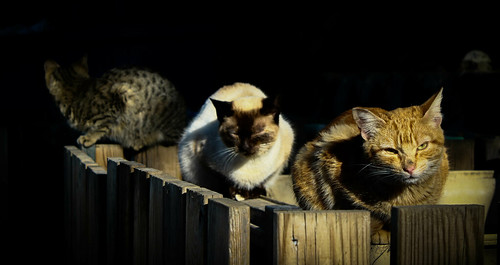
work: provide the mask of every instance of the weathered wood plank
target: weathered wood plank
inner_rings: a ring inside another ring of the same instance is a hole
[[[222,198],[222,194],[220,194],[205,188],[195,187],[187,187],[186,202],[186,225],[185,260],[186,264],[198,265],[205,264],[207,257],[207,252],[206,248],[207,240],[207,206],[209,198]]]
[[[167,146],[157,145],[148,148],[145,150],[140,152],[134,156],[134,160],[147,166],[153,168],[160,170],[178,179],[181,179],[180,165],[178,159],[178,146]]]
[[[107,199],[106,204],[106,235],[107,265],[116,264],[117,258],[117,233],[118,217],[117,213],[118,209],[118,190],[117,186],[118,170],[118,165],[126,159],[119,157],[109,157],[107,162],[108,166],[107,171],[108,173],[106,185],[106,195]]]
[[[108,264],[132,264],[133,246],[133,193],[132,176],[135,169],[136,168],[145,166],[136,162],[128,161],[122,158],[108,158],[108,172],[107,191],[108,195],[107,210],[107,227],[108,259]]]
[[[96,144],[89,147],[83,147],[82,145],[81,149],[99,165],[105,169],[107,169],[107,165],[108,157],[124,157],[124,155],[123,148],[118,144]]]
[[[64,217],[64,224],[65,236],[64,234],[65,242],[65,260],[67,264],[73,263],[72,256],[74,252],[74,248],[73,241],[74,233],[75,227],[74,229],[75,222],[73,218],[74,215],[73,212],[75,209],[73,204],[74,200],[73,187],[73,182],[74,178],[73,175],[75,171],[73,169],[73,162],[75,154],[74,153],[79,149],[74,146],[64,146],[64,178],[63,182],[64,188]]]
[[[273,221],[273,264],[369,264],[370,246],[370,219],[369,212],[365,211],[275,211]]]
[[[149,212],[150,188],[150,173],[154,172],[158,172],[158,170],[150,168],[136,168],[133,173],[132,181],[133,199],[133,248],[133,264],[141,264],[145,265],[148,264],[148,253],[149,255],[148,246]]]
[[[74,150],[72,153],[72,190],[71,207],[73,208],[72,213],[72,223],[73,231],[72,235],[73,251],[72,256],[73,260],[73,264],[88,264],[88,253],[89,249],[88,242],[88,214],[89,216],[87,205],[88,200],[87,187],[87,168],[93,165],[97,165],[90,157],[80,150]]]
[[[169,264],[185,264],[186,232],[186,194],[188,188],[201,188],[191,183],[175,179],[164,179],[165,182],[164,187],[164,203],[165,207],[164,214],[164,259],[169,261]]]
[[[165,243],[164,240],[164,226],[165,220],[164,216],[165,208],[164,192],[165,180],[172,179],[174,177],[170,177],[162,171],[151,171],[147,173],[150,175],[150,185],[149,208],[148,238],[148,263],[152,265],[159,264],[164,264],[164,259],[165,255],[164,248]],[[170,265],[172,264],[169,260]]]
[[[480,205],[427,205],[423,206],[414,206],[394,207],[392,211],[391,252],[391,264],[483,264],[484,214],[484,206]]]
[[[229,264],[250,265],[250,207],[244,204],[227,198],[216,198],[208,200],[208,220],[207,243],[207,264],[221,265]]]
[[[88,227],[89,238],[88,243],[89,247],[88,258],[88,264],[105,264],[106,258],[106,190],[107,172],[100,166],[88,166],[87,173],[88,182],[87,183],[88,201],[87,208],[88,206],[89,229]]]

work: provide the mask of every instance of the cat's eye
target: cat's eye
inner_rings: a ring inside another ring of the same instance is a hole
[[[392,148],[385,148],[384,151],[385,151],[392,154],[397,154],[400,152],[396,149]]]
[[[428,146],[428,142],[425,142],[423,143],[417,147],[417,150],[420,150],[418,151],[426,149]]]
[[[261,141],[264,142],[269,141],[270,137],[271,136],[267,133],[259,133],[252,136],[252,140],[253,139],[257,141]]]

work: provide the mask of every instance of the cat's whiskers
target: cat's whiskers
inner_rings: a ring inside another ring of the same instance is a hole
[[[217,152],[214,153],[214,156],[221,160],[222,167],[225,172],[229,166],[230,168],[231,166],[231,165],[237,155],[238,155],[235,149],[235,147],[228,147],[217,151]]]

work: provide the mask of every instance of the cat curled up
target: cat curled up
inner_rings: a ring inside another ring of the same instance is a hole
[[[221,193],[228,198],[243,199],[264,195],[267,188],[271,186],[282,172],[288,161],[294,140],[294,133],[291,126],[280,113],[279,107],[275,99],[268,97],[259,89],[252,85],[244,83],[235,83],[219,89],[207,99],[198,114],[187,127],[179,143],[179,160],[183,179]]]
[[[87,56],[67,67],[62,67],[57,63],[49,59],[44,64],[46,85],[63,115],[72,127],[84,133],[77,139],[78,143],[86,147],[93,145],[100,139],[104,137],[117,142],[126,148],[132,148],[136,150],[157,144],[172,145],[177,144],[186,124],[186,110],[184,100],[175,88],[169,81],[158,74],[150,71],[134,68],[127,68],[123,69],[115,68],[108,71],[99,78],[90,77],[88,71]]]
[[[371,214],[372,234],[384,229],[389,231],[391,206],[434,204],[438,201],[448,174],[448,160],[444,143],[444,135],[441,125],[442,118],[441,109],[442,89],[422,105],[396,109],[391,111],[378,108],[363,108],[357,107],[347,111],[335,119],[319,133],[318,137],[304,145],[299,151],[291,171],[297,200],[302,209],[324,210],[331,209],[357,209],[368,210]]]

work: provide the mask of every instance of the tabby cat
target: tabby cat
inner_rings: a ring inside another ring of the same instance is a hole
[[[207,99],[199,113],[187,128],[179,143],[179,160],[183,179],[201,186],[220,192],[225,196],[237,199],[244,199],[266,194],[266,188],[271,186],[287,164],[294,140],[294,133],[291,126],[281,115],[277,101],[265,95],[261,90],[249,84],[243,83],[236,83],[221,88]]]
[[[319,210],[334,209],[362,209],[371,211],[372,235],[382,229],[389,230],[391,206],[430,204],[436,203],[440,196],[448,174],[448,160],[444,143],[444,134],[441,128],[442,115],[440,106],[442,98],[442,89],[422,105],[388,111],[378,108],[363,108],[357,107],[342,114],[320,132],[317,138],[305,144],[299,151],[292,169],[292,175],[297,201],[302,208]]]
[[[136,150],[156,144],[172,145],[177,143],[186,124],[185,102],[173,85],[168,80],[153,72],[134,68],[122,69],[115,68],[108,71],[100,78],[91,78],[88,73],[87,56],[68,67],[63,67],[51,60],[47,60],[44,65],[46,84],[60,110],[71,126],[84,133],[76,141],[87,148],[103,137],[117,142],[126,148],[132,148]]]

